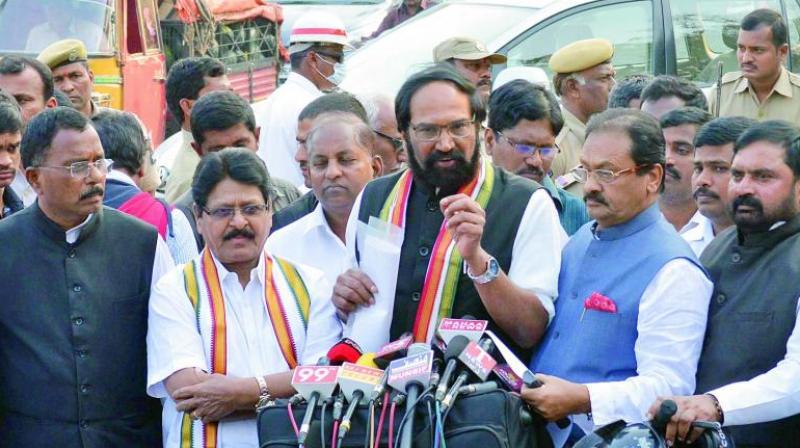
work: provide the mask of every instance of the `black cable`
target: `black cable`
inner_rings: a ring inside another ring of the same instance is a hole
[[[411,413],[411,409],[413,409],[425,396],[430,394],[434,389],[431,387],[427,387],[414,402],[406,402],[406,411],[403,416],[400,422],[397,435],[395,436],[395,440],[401,440],[400,437],[406,420]]]
[[[426,402],[428,413],[429,423],[429,427],[431,430],[431,446],[433,447],[435,443],[435,439],[436,435],[434,427],[433,417],[433,413],[431,405],[431,401],[429,398]]]
[[[326,448],[325,435],[325,415],[328,404],[328,399],[323,401],[321,409],[321,415],[320,420],[321,426],[320,430],[321,438],[321,448]]]

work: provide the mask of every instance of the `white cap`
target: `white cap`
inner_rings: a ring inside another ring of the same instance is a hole
[[[516,66],[506,68],[499,72],[494,81],[492,87],[492,91],[495,91],[503,85],[511,81],[519,79],[525,80],[534,84],[537,84],[551,91],[550,81],[546,73],[543,69],[536,67]]]
[[[289,40],[290,45],[289,52],[294,53],[305,50],[316,44],[324,44],[341,45],[346,47],[350,47],[348,40],[346,29],[343,22],[336,16],[327,12],[311,11],[296,19]]]

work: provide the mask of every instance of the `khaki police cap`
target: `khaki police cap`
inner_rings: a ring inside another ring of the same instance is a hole
[[[87,50],[82,41],[75,39],[64,39],[50,45],[40,52],[37,59],[46,65],[52,70],[64,65],[87,60]]]
[[[549,61],[549,67],[553,72],[563,74],[579,72],[591,68],[609,60],[613,57],[614,51],[612,43],[606,39],[596,38],[577,41],[563,47],[556,51],[551,57]]]
[[[506,56],[496,53],[489,52],[483,43],[471,38],[465,37],[455,37],[446,40],[438,44],[433,51],[433,57],[435,64],[452,58],[466,60],[478,60],[488,58],[491,64],[504,64],[507,60]]]

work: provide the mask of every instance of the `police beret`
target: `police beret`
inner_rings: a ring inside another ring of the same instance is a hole
[[[87,50],[82,41],[75,39],[65,39],[57,42],[50,45],[40,52],[37,59],[46,65],[52,70],[64,65],[87,60]]]
[[[609,60],[613,57],[614,51],[612,43],[606,39],[596,38],[577,41],[565,46],[553,53],[549,61],[549,66],[554,73],[560,73],[564,74],[578,72],[591,68]]]

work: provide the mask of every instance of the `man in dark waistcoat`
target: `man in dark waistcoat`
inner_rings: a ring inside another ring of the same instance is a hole
[[[730,206],[735,224],[718,235],[703,253],[701,260],[715,282],[704,345],[697,373],[696,396],[674,398],[679,407],[667,433],[670,439],[695,439],[700,432],[691,430],[690,423],[696,420],[717,421],[724,425],[738,448],[795,446],[800,438],[800,336],[797,318],[800,293],[800,205],[800,129],[787,121],[767,121],[750,127],[735,143],[729,190]],[[650,407],[653,414],[657,411],[660,401]]]
[[[62,107],[47,110],[30,121],[22,141],[22,157],[27,179],[39,195],[36,204],[0,222],[0,244],[4,248],[0,263],[0,282],[6,287],[0,303],[0,447],[100,447],[123,446],[152,447],[161,445],[160,404],[145,394],[147,306],[151,284],[172,266],[172,259],[154,227],[102,205],[105,179],[110,161],[105,156],[98,136],[85,117],[74,109]]]
[[[469,315],[490,321],[490,327],[518,353],[524,356],[543,334],[553,314],[560,262],[560,251],[566,239],[550,195],[537,184],[496,167],[480,155],[478,129],[485,115],[481,101],[472,85],[450,67],[436,66],[411,76],[399,91],[395,104],[399,126],[405,137],[411,169],[377,179],[367,185],[351,214],[364,223],[377,216],[404,229],[398,267],[389,336],[392,340],[410,330],[417,341],[430,341],[441,317]],[[334,288],[333,301],[342,315],[373,303],[377,286],[361,270],[352,269],[340,276]],[[349,246],[356,243],[357,219],[349,219],[347,242]],[[358,257],[363,259],[372,246],[357,247]],[[438,281],[441,293],[434,289]]]

